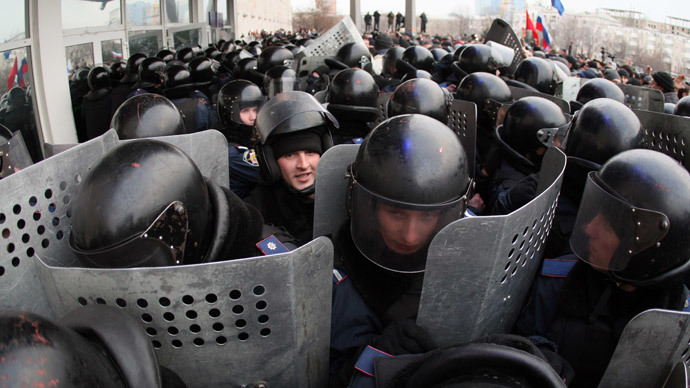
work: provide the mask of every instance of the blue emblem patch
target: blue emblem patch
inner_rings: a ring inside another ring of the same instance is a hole
[[[290,252],[274,235],[272,235],[259,242],[255,245],[261,250],[264,255],[269,255]]]

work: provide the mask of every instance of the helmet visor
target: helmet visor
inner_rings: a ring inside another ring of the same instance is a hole
[[[372,262],[388,270],[403,273],[416,273],[424,271],[429,244],[438,231],[451,222],[462,217],[465,209],[468,193],[448,203],[424,205],[405,203],[382,197],[369,191],[354,180],[352,190],[352,213],[350,226],[353,240],[360,252]]]
[[[571,238],[571,247],[574,253],[581,259],[594,267],[608,271],[620,271],[626,268],[632,256],[652,246],[661,240],[669,230],[669,221],[666,215],[656,211],[635,207],[606,190],[605,185],[597,180],[596,172],[592,171],[588,175],[587,181]]]

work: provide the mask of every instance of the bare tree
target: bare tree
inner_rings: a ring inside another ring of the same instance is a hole
[[[329,13],[321,9],[311,9],[306,11],[293,13],[293,29],[316,29],[319,33],[324,32],[331,28],[339,21],[340,17]]]

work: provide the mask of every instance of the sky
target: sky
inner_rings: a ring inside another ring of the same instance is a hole
[[[690,20],[690,1],[685,0],[561,0],[566,12],[571,11],[579,12],[588,11],[593,11],[597,8],[603,8],[626,9],[645,13],[649,19],[664,22],[665,16],[669,15]],[[453,0],[449,1],[433,0],[422,1],[416,0],[417,15],[424,11],[429,17],[442,17],[453,12],[461,14],[473,13],[475,0]],[[405,0],[360,0],[360,6],[363,14],[368,11],[372,12],[377,9],[383,14],[391,10],[395,12],[400,11],[404,14]],[[314,0],[292,0],[293,10],[306,9],[314,7]],[[339,14],[349,14],[349,0],[336,0],[337,9]],[[537,4],[543,1],[548,5],[551,0],[527,0],[528,8],[530,4]]]

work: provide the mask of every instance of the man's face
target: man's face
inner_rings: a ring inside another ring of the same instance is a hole
[[[602,269],[608,269],[612,257],[619,245],[620,240],[616,233],[607,219],[600,213],[585,227],[585,233],[588,237],[589,244],[588,249],[589,255],[588,262],[594,267]]]
[[[376,209],[376,216],[381,235],[387,247],[395,253],[403,255],[409,255],[414,253],[425,246],[431,239],[440,218],[441,210],[425,211],[402,209],[384,204],[379,204]]]
[[[314,184],[317,165],[320,159],[320,154],[316,152],[307,150],[303,150],[285,154],[276,160],[281,171],[282,178],[291,186],[298,191],[302,190]]]
[[[240,119],[245,125],[252,126],[256,123],[255,122],[257,114],[257,107],[249,107],[242,109],[240,112]]]

